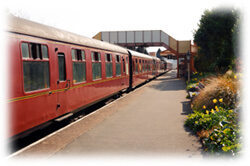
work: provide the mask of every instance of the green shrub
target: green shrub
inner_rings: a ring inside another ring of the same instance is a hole
[[[217,111],[213,109],[210,111],[206,110],[206,113],[195,111],[194,112],[194,113],[188,115],[188,119],[185,122],[185,124],[189,127],[195,132],[197,132],[203,130],[207,130],[207,131],[218,125],[222,121],[229,121],[233,123],[236,123],[236,117],[235,113],[231,110],[226,110],[219,106],[218,111]]]

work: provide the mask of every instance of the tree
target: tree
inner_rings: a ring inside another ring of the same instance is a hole
[[[195,66],[198,71],[207,71],[211,72],[218,71],[227,71],[232,62],[235,56],[235,53],[233,47],[233,30],[237,21],[239,17],[238,11],[232,8],[228,9],[216,8],[210,11],[206,10],[202,16],[199,25],[198,23],[199,28],[194,33],[194,40],[197,44],[199,48],[198,56],[195,60]]]

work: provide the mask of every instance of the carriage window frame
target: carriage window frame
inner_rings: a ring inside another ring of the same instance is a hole
[[[126,71],[125,60],[126,59],[122,58],[122,70],[123,74],[126,74]]]
[[[129,63],[127,55],[126,57],[126,75],[130,74],[129,73]]]
[[[143,60],[143,70],[142,68],[144,74],[145,71],[146,73],[145,68],[145,60]]]
[[[78,84],[85,83],[87,80],[86,63],[86,54],[85,50],[76,48],[72,48],[71,50],[72,64],[73,81],[73,84]],[[79,67],[83,69],[82,75],[80,75],[78,70],[74,70],[74,66],[75,68],[79,68]],[[83,79],[78,79],[80,77]]]
[[[121,76],[122,74],[121,60],[121,56],[119,55],[115,55],[115,60],[116,64],[115,62],[116,70],[116,76]]]
[[[112,54],[108,53],[105,53],[105,67],[106,71],[105,75],[106,73],[106,78],[112,78],[113,76],[113,65],[112,61],[113,63],[112,56],[113,58]],[[108,68],[110,68],[111,66],[111,70],[108,70]]]
[[[135,74],[138,74],[138,59],[135,59]]]
[[[22,71],[23,89],[24,93],[31,93],[36,91],[40,91],[49,90],[51,87],[51,81],[50,66],[49,49],[48,45],[44,43],[34,42],[21,41],[20,44],[20,48],[22,60]],[[34,75],[41,74],[45,76],[41,78],[41,75],[37,76]],[[24,57],[24,50],[26,54]],[[42,70],[40,71],[41,66]]]
[[[91,53],[92,69],[92,79],[93,81],[97,80],[101,80],[102,78],[102,68],[101,57],[101,53],[97,51],[92,51]],[[96,70],[97,67],[101,69],[97,72],[101,72],[97,74],[100,76],[98,76],[94,73],[94,69]]]
[[[142,63],[141,59],[139,59],[138,68],[138,73],[142,73],[142,66],[141,61]]]
[[[65,82],[67,78],[66,67],[66,57],[64,53],[63,52],[59,52],[57,55],[58,65],[58,74],[59,78],[58,78],[60,82]],[[61,63],[62,62],[64,63]]]

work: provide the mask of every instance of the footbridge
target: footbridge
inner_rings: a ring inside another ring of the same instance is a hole
[[[195,53],[195,50],[193,45],[191,45],[191,40],[183,40],[181,41],[177,40],[161,30],[143,30],[139,31],[106,31],[100,32],[93,37],[93,38],[115,44],[125,47],[134,49],[137,47],[141,47],[143,48],[153,46],[162,46],[166,48],[167,50],[167,54],[161,54],[161,56],[165,57],[169,57],[169,55],[174,56],[177,61],[177,73],[178,77],[184,74],[186,69],[187,69],[187,60],[186,55],[188,52],[191,53],[190,65],[191,71],[194,71],[194,68],[193,57]]]

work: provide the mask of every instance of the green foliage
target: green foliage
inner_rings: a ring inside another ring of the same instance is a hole
[[[225,121],[226,120],[230,121],[235,122],[235,113],[231,112],[232,111],[225,110],[221,107],[220,106],[216,112],[216,109],[210,111],[206,110],[205,113],[203,112],[194,111],[194,113],[189,115],[188,114],[188,118],[185,122],[186,125],[188,126],[195,132],[203,130],[207,130],[211,129],[216,126],[218,126],[221,121]]]
[[[212,131],[212,132],[209,136],[209,137],[204,139],[206,150],[217,156],[225,155],[229,155],[234,156],[238,155],[241,149],[242,145],[242,139],[240,133],[240,125],[232,122],[222,121],[218,127]]]
[[[203,130],[207,130],[211,129],[214,125],[216,125],[217,122],[212,119],[211,115],[202,113],[203,112],[195,112],[192,114],[188,115],[188,119],[185,122],[186,125],[188,126],[195,132]]]
[[[199,85],[196,83],[191,83],[189,84],[188,84],[186,89],[187,89],[188,92],[189,90],[197,87]]]
[[[194,33],[194,40],[199,47],[198,55],[195,59],[195,66],[198,71],[206,71],[210,72],[219,71],[225,71],[229,69],[229,66],[233,66],[232,64],[232,60],[235,59],[234,47],[233,40],[233,29],[235,29],[235,24],[237,24],[237,20],[239,19],[239,15],[237,11],[233,8],[225,10],[225,9],[216,8],[210,11],[208,10],[205,11],[200,21],[199,28]]]
[[[205,130],[210,132],[208,136],[204,139],[204,145],[207,151],[211,152],[212,155],[220,156],[226,154],[234,156],[236,155],[240,152],[242,144],[242,139],[240,133],[240,126],[236,121],[237,116],[236,118],[237,113],[236,113],[232,110],[228,110],[221,107],[218,108],[210,111],[206,110],[206,113],[196,111],[195,110],[193,114],[188,115],[188,119],[185,121],[185,125],[186,125],[191,128],[194,132],[198,132],[204,130]]]

